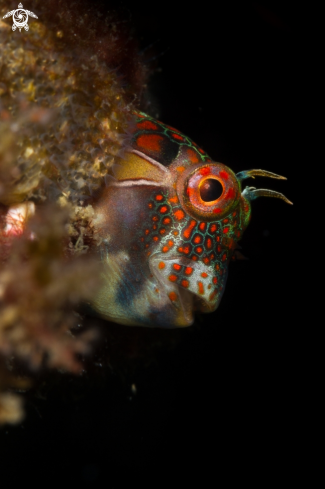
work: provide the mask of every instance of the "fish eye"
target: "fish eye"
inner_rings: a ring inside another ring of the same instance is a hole
[[[216,200],[221,196],[223,192],[223,188],[221,184],[217,179],[212,178],[208,178],[202,182],[201,183],[199,189],[201,199],[205,202],[211,202]]]
[[[218,220],[229,213],[238,204],[240,196],[240,184],[232,170],[220,163],[214,162],[192,165],[182,172],[177,181],[177,192],[180,202],[187,213],[193,217],[205,221],[214,221]]]

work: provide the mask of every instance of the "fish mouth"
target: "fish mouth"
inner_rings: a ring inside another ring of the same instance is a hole
[[[150,268],[153,274],[167,293],[169,299],[176,308],[181,309],[185,318],[193,318],[193,312],[198,311],[206,313],[214,311],[219,305],[223,293],[226,277],[225,273],[222,280],[217,276],[213,265],[206,265],[200,261],[194,261],[182,256],[176,255],[171,255],[167,257],[163,253],[153,254],[149,260]]]

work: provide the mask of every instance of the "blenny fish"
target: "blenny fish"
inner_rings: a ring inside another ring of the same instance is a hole
[[[233,171],[222,163],[215,162],[192,140],[177,130],[141,112],[137,112],[125,149],[113,167],[113,172],[102,195],[94,205],[95,217],[93,224],[100,242],[98,250],[102,264],[103,284],[91,306],[92,310],[104,318],[121,324],[167,328],[184,327],[193,324],[195,311],[212,312],[218,307],[225,289],[229,262],[234,254],[236,246],[249,222],[251,214],[251,201],[261,196],[275,197],[291,203],[283,194],[270,190],[247,187],[242,191],[241,185],[243,180],[249,177],[260,176],[280,179],[284,177],[262,170],[243,171],[235,175]]]

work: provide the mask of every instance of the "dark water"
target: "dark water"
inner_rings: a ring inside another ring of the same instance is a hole
[[[260,168],[287,176],[288,182],[257,179],[246,184],[282,191],[296,205],[290,206],[273,199],[260,199],[253,203],[252,221],[242,240],[243,253],[249,260],[231,264],[226,291],[220,307],[214,314],[200,317],[193,328],[165,336],[145,331],[130,337],[123,327],[119,334],[114,327],[107,337],[108,343],[116,345],[115,354],[103,343],[97,355],[97,366],[93,367],[80,379],[65,377],[49,379],[27,403],[27,417],[21,426],[4,429],[0,436],[0,488],[7,489],[14,483],[32,481],[47,484],[52,481],[107,488],[126,487],[127,482],[150,481],[155,488],[164,479],[173,488],[178,480],[185,486],[197,475],[201,486],[220,482],[225,475],[229,483],[235,475],[246,481],[277,481],[282,472],[286,481],[299,472],[293,454],[299,452],[301,433],[297,428],[301,403],[300,384],[304,382],[299,345],[302,334],[297,322],[301,299],[298,290],[296,251],[299,201],[297,178],[300,169],[304,103],[301,73],[305,68],[303,12],[269,2],[222,6],[214,4],[213,9],[203,4],[176,6],[174,2],[155,3],[145,9],[141,4],[123,3],[129,8],[142,49],[154,43],[146,52],[156,71],[151,79],[149,109],[165,122],[183,131],[207,151],[214,160],[223,162],[235,171]]]

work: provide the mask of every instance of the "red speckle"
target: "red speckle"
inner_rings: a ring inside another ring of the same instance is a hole
[[[170,281],[175,282],[177,280],[177,276],[173,274],[168,277]]]
[[[201,273],[201,277],[205,278],[209,276],[208,275],[206,272],[202,272],[204,273]]]
[[[170,250],[169,249],[167,246],[164,246],[162,249],[163,252],[166,253]]]
[[[223,234],[227,234],[229,231],[229,227],[225,227],[223,230]]]
[[[218,292],[214,291],[210,294],[209,299],[211,301],[216,297],[217,293]]]
[[[213,279],[213,283],[216,284],[217,284],[217,277],[214,277]]]
[[[170,292],[169,297],[171,301],[176,301],[177,299],[177,294],[174,292]]]
[[[178,271],[181,269],[181,265],[177,264],[173,264],[173,268]]]
[[[209,258],[208,257],[204,257],[203,260],[203,261],[207,266],[209,263]]]
[[[140,148],[158,152],[161,150],[161,144],[164,138],[162,136],[154,134],[145,134],[138,136],[136,143]]]
[[[169,240],[168,243],[168,245],[170,248],[174,246],[174,242],[171,240]]]
[[[175,211],[174,214],[177,220],[179,220],[179,221],[183,219],[185,216],[184,212],[180,209],[179,209]]]
[[[172,197],[169,199],[170,204],[171,203],[178,203],[178,197],[176,196]]]
[[[196,224],[196,221],[192,219],[188,227],[185,229],[183,234],[186,239],[189,239],[194,228]]]
[[[184,141],[184,138],[178,134],[174,133],[171,134],[171,135],[174,139],[182,141]]]
[[[225,179],[223,180],[228,180],[229,176],[229,175],[226,171],[222,170],[219,174],[221,178]]]
[[[137,128],[147,130],[157,130],[158,128],[158,126],[152,122],[147,120],[146,121],[142,121],[138,123],[137,124]]]
[[[217,228],[216,224],[211,224],[210,227],[209,231],[210,233],[214,233],[217,229]]]
[[[219,208],[215,208],[213,211],[213,213],[217,214],[223,211]]]
[[[160,269],[164,269],[165,267],[165,263],[161,261],[160,263],[159,261],[158,268]]]
[[[199,235],[195,235],[194,240],[193,240],[195,244],[197,244],[201,243],[202,239],[203,238]]]
[[[163,195],[159,194],[158,195],[157,194],[155,198],[158,202],[159,201],[163,200]]]
[[[202,231],[205,231],[206,227],[206,223],[205,222],[201,222],[199,225],[199,229]]]
[[[201,168],[199,173],[203,176],[206,176],[211,174],[211,168],[209,167],[205,167]]]
[[[198,282],[198,286],[199,294],[204,295],[204,287],[202,282]]]
[[[159,230],[159,233],[162,235],[164,235],[166,231],[163,227],[162,229]]]
[[[209,237],[206,242],[206,245],[209,250],[212,246],[212,241]]]
[[[166,213],[168,211],[168,207],[164,205],[165,206],[160,207],[159,212],[162,213]]]
[[[235,196],[235,190],[233,188],[229,188],[228,192],[227,193],[224,198],[227,199],[233,199]]]
[[[189,267],[186,267],[185,270],[185,274],[187,275],[191,275],[193,271],[193,268]]]
[[[203,252],[203,248],[199,246],[200,247],[196,247],[195,250],[198,254],[201,254]]]
[[[171,221],[172,220],[168,217],[165,217],[163,220],[163,224],[169,224]]]
[[[159,239],[157,236],[154,236],[153,239],[156,243]]]
[[[196,152],[190,148],[187,149],[187,153],[189,160],[193,163],[197,163],[199,162],[199,158]]]
[[[189,282],[187,280],[183,280],[182,279],[181,284],[184,288],[188,288],[189,286]]]

